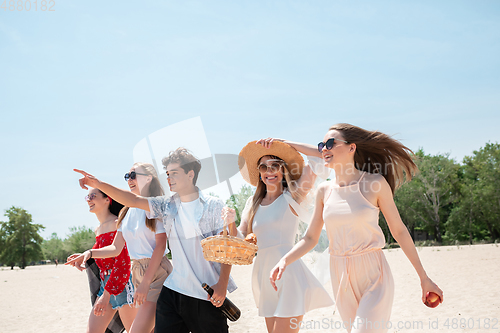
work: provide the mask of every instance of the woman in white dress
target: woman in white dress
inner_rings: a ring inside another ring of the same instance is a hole
[[[126,244],[132,262],[131,267],[132,281],[135,287],[134,304],[139,309],[129,332],[152,332],[155,324],[156,303],[165,280],[172,270],[172,265],[165,255],[169,252],[166,248],[167,237],[162,221],[154,219],[147,219],[145,211],[137,208],[130,208],[126,207],[119,213],[117,231],[113,244],[91,252],[87,251],[81,255],[96,258],[106,258],[116,256]],[[124,175],[132,193],[146,197],[159,196],[164,194],[155,169],[151,164],[143,163],[135,163],[129,172]]]
[[[255,301],[261,317],[265,317],[268,332],[298,332],[303,315],[313,309],[333,305],[331,298],[320,283],[300,260],[291,265],[278,284],[278,291],[274,290],[269,280],[269,272],[288,251],[293,247],[299,223],[299,216],[305,211],[299,204],[311,189],[317,177],[309,165],[305,166],[301,155],[290,145],[280,142],[271,143],[269,139],[249,142],[240,153],[240,168],[243,178],[252,185],[257,187],[255,194],[249,198],[242,216],[242,221],[238,229],[243,236],[254,232],[259,249],[254,264],[252,276],[252,287]]]

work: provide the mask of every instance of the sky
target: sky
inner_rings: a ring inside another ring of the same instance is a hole
[[[3,189],[0,193],[0,208],[21,207],[33,215],[33,222],[46,226],[41,235],[46,239],[55,231],[61,239],[66,237],[71,226],[96,227],[97,219],[89,212],[73,168],[83,169],[110,183],[126,189],[123,175],[132,166],[134,146],[154,132],[189,119],[200,117],[211,154],[237,154],[247,142],[265,137],[275,137],[314,144],[321,141],[329,126],[342,121],[389,134],[414,150],[421,148],[428,154],[448,153],[459,162],[488,142],[500,142],[500,3],[496,0],[466,1],[338,1],[127,1],[113,2],[52,0],[49,4],[53,11],[21,7],[0,7],[0,167]]]

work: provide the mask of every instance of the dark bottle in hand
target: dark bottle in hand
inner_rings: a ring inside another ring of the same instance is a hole
[[[232,302],[226,297],[223,303],[219,308],[222,312],[230,321],[234,321],[238,320],[241,314],[241,312],[236,305]],[[212,288],[208,285],[205,283],[203,283],[202,286],[205,291],[211,296],[212,296],[214,292]]]

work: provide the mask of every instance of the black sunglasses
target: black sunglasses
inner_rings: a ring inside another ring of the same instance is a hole
[[[134,171],[133,171],[129,173],[126,173],[124,176],[125,181],[128,181],[130,179],[134,180],[134,178],[135,180],[137,175],[143,175],[148,176],[148,174],[140,173],[138,173]]]
[[[344,140],[332,138],[331,138],[326,141],[327,142],[322,142],[318,143],[318,152],[319,150],[320,154],[325,146],[327,150],[331,150],[333,148],[335,141],[340,141],[345,143],[349,143],[349,142]]]

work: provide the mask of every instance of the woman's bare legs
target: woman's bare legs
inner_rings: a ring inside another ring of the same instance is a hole
[[[94,313],[94,308],[92,308],[89,318],[87,329],[87,333],[104,333],[107,327],[114,315],[116,311],[112,309],[111,303],[106,304],[106,309],[103,316],[96,316]]]
[[[118,310],[120,317],[121,320],[127,332],[131,332],[131,328],[136,317],[138,310],[132,306],[126,304],[119,308]]]
[[[301,316],[284,318],[278,317],[265,317],[267,329],[269,333],[294,333],[299,332],[300,327],[300,323],[303,318],[302,314]]]
[[[136,333],[151,332],[155,325],[156,302],[145,301],[138,309],[136,316],[131,328],[130,333]]]

